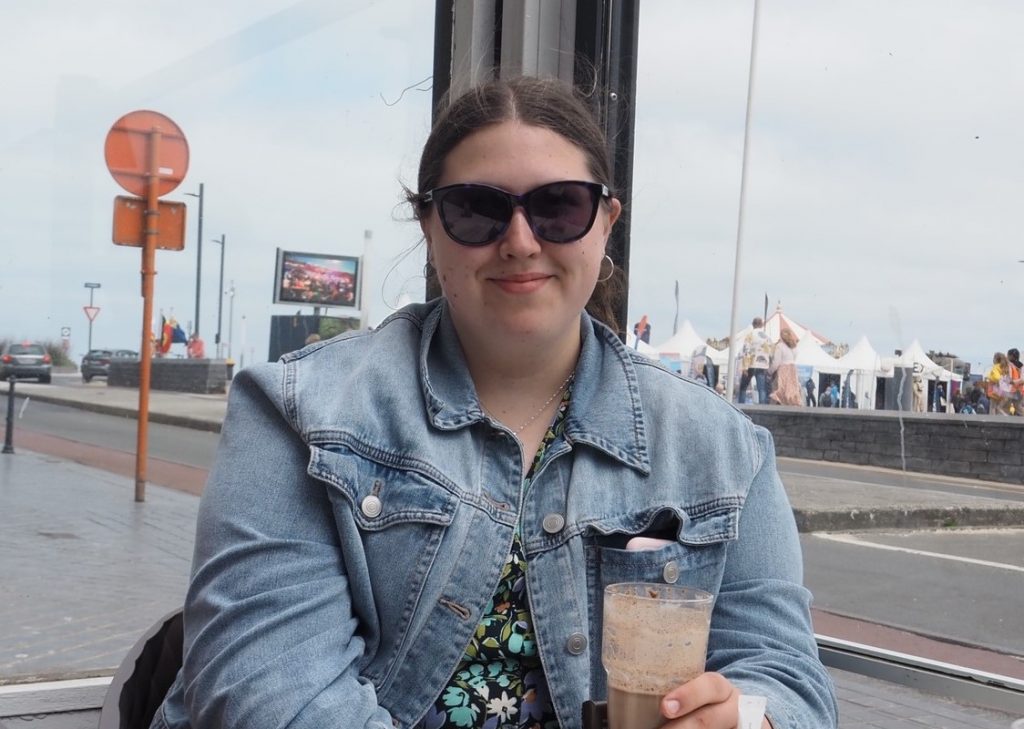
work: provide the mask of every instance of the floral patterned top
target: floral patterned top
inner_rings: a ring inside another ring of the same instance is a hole
[[[419,725],[419,729],[559,729],[536,645],[526,586],[527,564],[517,528],[511,549],[501,574],[496,593],[487,607],[458,667],[444,690]],[[525,490],[548,448],[562,432],[572,386],[570,382],[522,485]]]

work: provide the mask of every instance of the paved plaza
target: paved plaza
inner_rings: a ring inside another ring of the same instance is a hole
[[[16,454],[0,456],[0,583],[4,589],[0,607],[0,681],[91,675],[101,675],[116,667],[139,635],[165,613],[181,604],[188,578],[198,500],[195,496],[149,484],[146,503],[135,503],[133,481],[64,460],[20,450]]]

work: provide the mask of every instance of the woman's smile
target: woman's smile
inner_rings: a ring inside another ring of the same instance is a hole
[[[528,273],[503,274],[488,278],[504,292],[510,294],[529,294],[538,291],[554,277],[550,274],[539,272],[526,272]]]

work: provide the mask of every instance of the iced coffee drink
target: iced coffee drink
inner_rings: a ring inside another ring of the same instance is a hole
[[[605,591],[602,661],[608,677],[608,729],[656,729],[667,722],[660,710],[661,700],[667,692],[703,673],[713,599],[711,594],[692,588],[650,583],[622,583],[608,586]]]

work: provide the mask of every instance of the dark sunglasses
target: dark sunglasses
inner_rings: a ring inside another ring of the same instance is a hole
[[[515,207],[522,207],[531,229],[539,239],[552,243],[569,243],[578,240],[587,234],[593,226],[600,200],[610,198],[610,191],[601,183],[582,181],[559,181],[540,186],[521,195],[516,195],[492,186],[472,183],[456,184],[433,189],[423,196],[424,203],[434,203],[444,229],[453,240],[465,246],[485,246],[497,240],[508,230]]]

